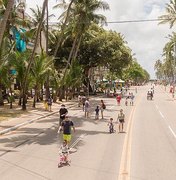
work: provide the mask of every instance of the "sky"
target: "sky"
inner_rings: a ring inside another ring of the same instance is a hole
[[[171,29],[169,28],[169,24],[163,25],[158,25],[158,22],[144,22],[140,23],[110,23],[104,28],[110,30],[110,29],[121,33],[124,37],[128,44],[127,44],[132,50],[133,57],[137,59],[138,63],[145,69],[149,72],[151,78],[155,78],[154,65],[156,60],[162,59],[162,53],[164,45],[168,42],[167,35],[175,31],[175,27]],[[159,16],[165,14],[165,10],[166,4],[170,2],[170,0],[122,0],[124,1],[118,0],[104,0],[110,5],[110,10],[101,13],[106,16],[108,22],[131,20],[155,19]],[[29,8],[35,8],[36,4],[42,7],[43,0],[26,0],[27,6],[26,11],[30,14]],[[56,0],[49,0],[50,12],[55,14],[57,18],[59,16],[57,12],[52,10],[52,7],[56,4]]]

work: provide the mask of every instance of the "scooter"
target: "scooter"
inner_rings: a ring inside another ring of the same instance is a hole
[[[58,168],[61,167],[69,165],[70,167],[70,162],[71,162],[68,158],[68,153],[60,153],[59,161],[58,166]]]

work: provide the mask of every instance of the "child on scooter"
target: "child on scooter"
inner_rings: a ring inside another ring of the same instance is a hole
[[[109,122],[108,123],[109,129],[109,133],[111,133],[115,132],[114,127],[113,118],[110,118]]]
[[[65,141],[64,139],[63,143],[60,148],[60,161],[58,165],[58,167],[64,165],[62,164],[66,164],[70,161],[68,161],[69,149],[67,143],[66,139]]]

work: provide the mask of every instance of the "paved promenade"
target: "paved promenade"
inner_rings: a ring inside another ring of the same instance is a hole
[[[13,113],[18,113],[16,112],[21,111],[19,107],[13,109],[8,111],[12,111],[9,114],[9,118],[5,120],[1,121],[0,122],[0,135],[8,132],[15,129],[20,127],[29,123],[31,123],[42,118],[53,115],[54,114],[58,113],[59,110],[62,103],[63,105],[63,103],[67,106],[65,107],[70,107],[77,104],[76,100],[71,100],[73,101],[63,102],[65,101],[61,102],[53,103],[52,106],[52,111],[46,111],[43,103],[37,103],[37,108],[32,108],[30,107],[26,112],[22,112],[22,114],[17,117],[12,117],[13,115]],[[1,119],[1,115],[0,113],[0,117]],[[2,107],[1,110],[2,112]],[[6,110],[7,112],[7,109]]]

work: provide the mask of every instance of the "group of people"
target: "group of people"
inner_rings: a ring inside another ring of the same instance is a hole
[[[86,96],[83,96],[79,95],[78,98],[78,106],[79,108],[82,104],[83,111],[85,112],[85,118],[88,118],[90,115],[90,103],[89,98],[86,98]],[[95,119],[98,120],[101,112],[101,116],[102,120],[104,118],[104,114],[103,113],[105,108],[106,110],[106,106],[103,100],[101,100],[99,105],[96,106],[95,111]]]
[[[104,114],[103,113],[106,108],[106,106],[103,100],[102,99],[100,105],[97,105],[96,109],[95,110],[95,119],[98,120],[99,119],[99,115],[101,111],[101,118],[103,119],[104,118]]]
[[[124,132],[124,128],[125,118],[125,114],[123,113],[123,109],[120,109],[120,113],[118,115],[117,120],[119,133]],[[110,118],[109,122],[108,123],[109,129],[109,133],[111,133],[115,132],[114,125],[115,127],[115,123],[113,119],[114,118]]]
[[[64,104],[62,104],[60,109],[59,112],[60,116],[59,123],[59,128],[58,132],[63,132],[63,142],[60,148],[60,161],[58,165],[58,167],[62,165],[62,163],[68,163],[69,159],[68,161],[69,149],[69,144],[71,140],[71,130],[72,128],[75,133],[75,129],[73,121],[71,121],[68,115],[68,111]]]
[[[125,101],[125,105],[128,106],[128,101],[130,101],[130,105],[132,105],[133,107],[134,103],[134,99],[135,97],[133,93],[130,93],[126,96]],[[122,99],[120,94],[119,93],[116,97],[118,107],[119,105],[120,107],[121,102],[121,98]]]
[[[53,101],[51,97],[50,97],[44,101],[44,106],[46,111],[50,111],[51,113],[52,109],[51,106],[52,108],[52,103]]]
[[[69,149],[69,144],[71,140],[71,135],[72,129],[74,133],[75,131],[75,127],[73,121],[71,120],[70,119],[68,115],[68,111],[64,104],[62,104],[60,109],[59,112],[60,116],[59,123],[59,128],[58,132],[63,132],[63,142],[60,148],[61,155],[62,153],[61,159],[64,159],[65,162],[68,162],[68,158],[70,147]],[[87,118],[89,117],[90,109],[90,105],[89,98],[83,97],[85,96],[81,97],[78,96],[78,106],[80,107],[82,103],[83,109],[83,110],[85,113],[85,118]],[[95,111],[95,119],[98,120],[101,112],[101,116],[102,120],[104,118],[103,113],[106,108],[106,106],[103,100],[101,100],[99,105],[96,106]],[[125,115],[122,108],[120,111],[117,118],[118,124],[118,129],[119,133],[124,131]],[[109,121],[108,120],[109,132],[111,133],[115,132],[115,123],[112,117],[111,117]],[[58,164],[59,167],[61,164]],[[62,163],[61,160],[59,161]]]

